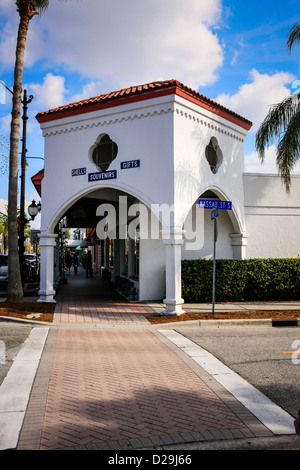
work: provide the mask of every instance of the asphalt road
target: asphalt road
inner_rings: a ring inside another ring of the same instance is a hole
[[[300,350],[300,327],[294,327],[231,327],[223,326],[218,328],[214,327],[204,328],[176,328],[176,330],[208,351],[250,383],[277,404],[296,418],[300,409],[300,353],[295,353]]]

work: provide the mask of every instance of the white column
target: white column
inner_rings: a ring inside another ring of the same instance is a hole
[[[56,242],[57,234],[49,233],[51,234],[41,231],[40,236],[40,240],[39,242],[41,251],[40,266],[40,289],[38,293],[40,297],[38,301],[41,302],[55,302],[54,295],[55,295],[54,284],[54,247],[56,246]]]
[[[166,307],[164,313],[178,315],[183,313],[182,305],[184,301],[181,296],[182,287],[181,282],[181,247],[183,243],[182,237],[183,233],[182,229],[172,228],[168,233],[170,237],[165,238],[167,232],[163,232],[163,240],[166,250],[166,297],[163,301]]]
[[[245,258],[245,254],[248,234],[244,232],[240,233],[231,233],[230,235],[231,241],[231,245],[233,248],[233,259],[243,259]]]

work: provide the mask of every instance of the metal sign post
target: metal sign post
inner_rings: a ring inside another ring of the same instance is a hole
[[[215,281],[216,261],[216,245],[218,233],[217,232],[217,218],[219,215],[219,210],[218,208],[211,212],[211,218],[214,222],[214,240],[213,245],[214,243],[213,250],[213,273],[212,294],[212,315],[214,315],[215,305]]]
[[[231,201],[222,201],[218,199],[208,199],[198,199],[198,207],[205,209],[215,209],[211,213],[211,218],[214,222],[214,237],[213,260],[213,275],[212,298],[212,313],[214,316],[215,302],[215,282],[216,260],[216,244],[218,236],[217,225],[217,220],[216,220],[219,215],[219,210],[231,210],[233,209]]]

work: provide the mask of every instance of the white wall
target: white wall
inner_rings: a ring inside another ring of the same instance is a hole
[[[211,209],[205,209],[199,208],[196,203],[190,212],[192,212],[194,216],[194,221],[196,221],[196,215],[198,215],[198,228],[197,232],[199,243],[192,244],[192,235],[189,230],[186,230],[185,237],[185,243],[182,249],[182,259],[197,259],[202,258],[209,259],[213,259],[214,222],[211,219]],[[219,211],[219,215],[217,219],[217,232],[218,234],[216,248],[216,258],[227,258],[231,259],[233,256],[233,252],[230,239],[229,234],[233,232],[233,227],[227,211]],[[194,234],[196,230],[194,226],[193,230]],[[199,225],[201,228],[199,231]]]
[[[245,174],[243,178],[244,182],[245,200],[246,226],[248,237],[248,241],[246,251],[246,258],[258,258],[297,257],[300,255],[300,247],[299,243],[300,229],[300,176],[292,176],[291,191],[287,194],[279,176],[275,175],[253,174]]]
[[[223,200],[232,201],[233,205],[232,218],[235,232],[243,231],[245,223],[244,218],[244,197],[242,176],[244,168],[244,142],[247,132],[240,127],[211,112],[177,97],[176,102],[176,111],[174,116],[175,162],[175,200],[179,213],[185,218],[191,207],[203,192],[209,189],[213,191]],[[205,157],[205,149],[212,137],[216,138],[223,155],[222,162],[216,174],[213,174]]]
[[[62,119],[52,122],[41,124],[45,138],[45,175],[42,183],[43,199],[42,230],[52,230],[60,212],[63,213],[67,207],[75,202],[74,198],[81,196],[100,187],[115,187],[135,196],[143,202],[150,203],[158,203],[162,201],[172,204],[173,196],[173,166],[172,162],[173,146],[173,135],[172,114],[169,101],[165,102],[155,99],[146,105],[137,103],[131,106],[127,105],[115,108]],[[88,174],[99,171],[89,158],[89,151],[100,134],[107,134],[118,144],[118,154],[108,170],[117,170],[117,179],[100,182],[88,182]],[[140,168],[121,170],[119,162],[140,159]],[[72,177],[71,169],[86,167],[86,175]],[[54,196],[45,198],[45,194],[51,194]]]

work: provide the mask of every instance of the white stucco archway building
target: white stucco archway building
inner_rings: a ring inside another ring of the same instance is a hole
[[[174,80],[169,80],[129,88],[59,107],[36,115],[45,139],[44,171],[42,180],[41,265],[40,301],[53,301],[55,293],[54,252],[57,236],[57,224],[64,215],[71,225],[95,228],[105,214],[100,212],[108,204],[114,207],[117,223],[116,233],[107,237],[114,240],[114,257],[113,276],[132,276],[138,290],[138,300],[163,299],[168,313],[181,313],[182,309],[180,264],[183,258],[212,257],[212,224],[210,218],[211,211],[197,206],[198,198],[232,202],[230,210],[221,210],[218,219],[219,233],[218,258],[280,257],[298,257],[299,208],[300,194],[299,177],[293,177],[291,194],[287,196],[278,175],[244,174],[244,141],[251,126],[249,121]],[[124,229],[137,214],[147,220],[148,234],[137,234],[137,240],[132,235],[130,243]],[[130,213],[129,207],[138,201],[148,210]],[[128,219],[124,220],[121,204],[127,204]],[[171,210],[168,218],[166,207]],[[196,234],[193,242],[191,232]]]

